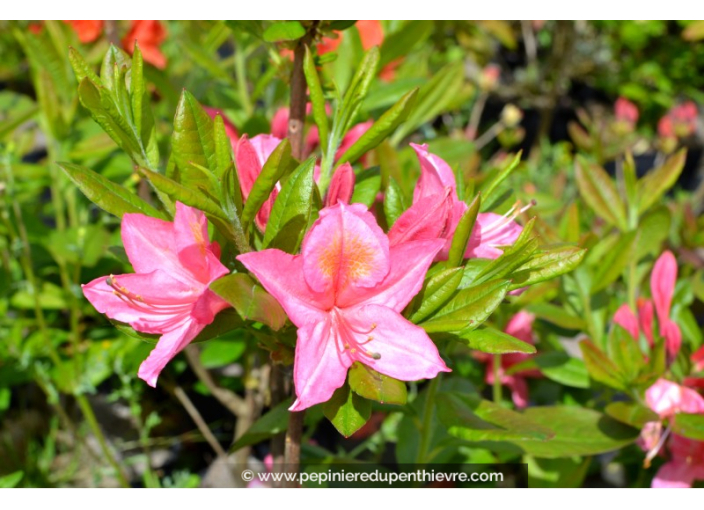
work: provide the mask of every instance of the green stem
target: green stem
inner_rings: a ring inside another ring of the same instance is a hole
[[[430,443],[434,429],[432,422],[435,397],[439,388],[442,375],[440,372],[438,376],[431,380],[425,398],[422,421],[421,428],[421,437],[417,459],[417,464],[421,464],[426,463],[430,447]]]
[[[493,384],[492,388],[493,394],[493,401],[498,404],[500,404],[502,400],[502,393],[501,370],[501,355],[493,355],[493,364],[492,368],[493,374]]]
[[[245,111],[247,116],[251,116],[253,110],[247,83],[246,78],[246,60],[245,62],[246,55],[244,49],[237,48],[235,52],[235,69],[236,79],[238,86],[238,90],[242,106]]]
[[[82,412],[92,431],[99,443],[104,456],[115,471],[116,476],[121,486],[125,488],[131,487],[126,476],[123,472],[120,466],[109,447],[91,406],[84,394],[76,394],[75,398]]]

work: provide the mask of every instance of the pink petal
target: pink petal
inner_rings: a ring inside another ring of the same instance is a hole
[[[275,136],[262,134],[256,136],[251,139],[251,144],[255,151],[260,165],[262,168],[270,156],[273,152],[283,140]]]
[[[457,200],[456,187],[456,182],[454,173],[449,165],[439,157],[428,152],[428,147],[426,144],[420,145],[411,143],[410,145],[415,151],[421,166],[421,175],[414,191],[413,203],[414,203],[427,196],[438,194],[443,192],[445,187],[450,187],[454,193],[453,198]]]
[[[339,306],[346,307],[361,304],[376,304],[386,306],[398,312],[402,311],[415,295],[421,290],[428,268],[444,245],[443,239],[421,241],[412,241],[391,247],[390,252],[391,267],[388,274],[378,286],[368,289],[357,288],[347,289],[339,295],[337,302]]]
[[[149,273],[159,268],[173,273],[187,274],[178,258],[174,240],[174,227],[173,223],[139,214],[128,213],[123,216],[121,228],[121,234],[124,247],[131,264],[137,273]]]
[[[507,386],[511,389],[512,399],[515,406],[520,409],[527,407],[529,402],[528,387],[526,380],[522,377],[514,376],[511,376]]]
[[[221,111],[217,109],[209,107],[203,107],[207,114],[214,120],[219,115],[222,119],[224,124],[225,132],[229,139],[230,139],[233,150],[236,148],[239,137],[239,135],[235,126],[225,114]]]
[[[464,258],[484,258],[493,259],[497,258],[503,254],[503,251],[497,247],[501,246],[511,246],[521,234],[523,227],[518,224],[509,218],[493,213],[479,213],[474,228],[472,232],[466,253]]]
[[[84,295],[99,312],[106,314],[109,318],[132,325],[136,330],[148,333],[163,333],[189,315],[200,291],[160,270],[145,274],[131,274],[111,276],[112,286],[107,284],[108,277],[102,277],[82,286]],[[122,290],[122,294],[116,293],[116,288]]]
[[[194,320],[202,324],[208,324],[212,323],[216,315],[223,310],[230,307],[230,304],[209,289],[206,289],[194,304],[192,312],[192,316]]]
[[[282,107],[277,110],[272,120],[271,125],[271,134],[279,139],[283,139],[287,137],[288,133],[289,107]]]
[[[342,315],[357,343],[363,344],[353,356],[359,361],[385,375],[404,381],[411,381],[434,378],[439,372],[450,372],[439,354],[436,346],[422,328],[411,323],[395,311],[387,307],[374,304],[367,304],[342,310]],[[369,354],[364,354],[363,349]]]
[[[325,202],[326,207],[333,206],[339,201],[349,204],[353,194],[355,179],[355,175],[352,166],[348,163],[343,163],[335,172],[332,177]]]
[[[654,312],[652,301],[641,299],[639,299],[637,303],[639,324],[640,324],[640,328],[643,332],[651,348],[654,344],[653,334],[652,332]]]
[[[637,443],[645,452],[649,452],[657,448],[662,434],[662,423],[658,421],[651,421],[644,424],[639,437]]]
[[[704,398],[695,391],[664,379],[660,378],[651,387],[647,389],[645,395],[647,405],[662,418],[669,418],[680,412],[697,414],[698,413],[704,413]]]
[[[504,332],[518,339],[531,344],[535,343],[534,333],[532,327],[536,316],[526,311],[518,311],[509,321],[504,330]]]
[[[267,291],[274,296],[284,309],[290,319],[296,326],[301,327],[309,323],[324,320],[325,311],[333,306],[333,296],[315,292],[308,286],[304,278],[302,255],[294,256],[275,249],[268,249],[258,252],[250,252],[236,257],[241,263],[257,277]]]
[[[627,331],[633,339],[637,340],[639,337],[638,319],[627,304],[623,304],[619,308],[614,316],[613,321]]]
[[[694,364],[695,371],[700,371],[704,370],[704,346],[701,346],[693,355],[692,353],[691,359]]]
[[[163,334],[156,346],[151,352],[147,359],[144,360],[140,366],[138,373],[138,377],[142,379],[150,386],[156,387],[157,380],[160,373],[169,361],[172,359],[182,350],[201,332],[205,325],[192,320],[186,319],[176,328]]]
[[[671,304],[677,277],[677,262],[671,251],[665,251],[658,259],[655,264],[651,276],[651,291],[662,333],[662,325],[669,316]]]
[[[325,402],[331,398],[335,390],[343,385],[346,379],[347,371],[353,362],[349,356],[342,354],[332,326],[330,317],[327,313],[324,319],[299,327],[294,364],[294,382],[297,399],[289,409],[291,411],[301,411],[316,404]]]
[[[437,239],[445,239],[451,243],[451,237],[456,225],[452,225],[452,200],[450,188],[444,188],[443,193],[423,197],[401,214],[389,231],[388,236],[391,247],[409,241]]]
[[[185,205],[176,201],[176,214],[174,220],[174,235],[175,243],[181,265],[189,270],[196,280],[202,283],[207,284],[228,273],[228,269],[222,264],[211,249],[208,233],[208,223],[204,213],[194,208]]]
[[[651,484],[651,488],[687,488],[692,486],[694,479],[692,471],[684,459],[674,459],[662,466],[658,471]]]
[[[349,206],[339,202],[336,206],[321,209],[319,217],[304,239],[302,248],[303,270],[306,281],[314,291],[330,293],[337,296],[348,287],[359,288],[371,288],[380,282],[389,272],[389,252],[388,239],[376,223],[373,215],[362,207]]]
[[[675,358],[680,349],[682,342],[682,335],[679,326],[673,321],[669,319],[665,319],[661,326],[661,333],[665,339],[665,344],[668,361],[672,362]]]
[[[262,164],[253,145],[245,134],[239,140],[235,154],[235,159],[237,171],[243,198],[246,200],[254,184],[262,169]]]

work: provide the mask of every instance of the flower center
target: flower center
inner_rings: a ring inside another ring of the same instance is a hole
[[[538,203],[534,200],[531,200],[528,204],[523,207],[520,207],[520,201],[518,201],[512,206],[510,210],[501,217],[487,226],[487,228],[482,230],[482,237],[490,237],[491,235],[499,233],[521,214],[525,212]]]
[[[358,359],[360,355],[375,360],[381,359],[381,353],[371,351],[364,346],[375,340],[374,336],[370,334],[376,329],[377,325],[373,323],[367,328],[359,328],[352,325],[336,307],[332,309],[333,322],[338,334],[335,336],[339,352],[342,353],[346,352],[354,358]],[[359,336],[366,336],[365,340],[358,340]]]
[[[151,314],[164,315],[173,315],[177,313],[189,310],[193,303],[166,304],[162,303],[146,302],[142,296],[131,291],[124,286],[119,284],[116,276],[110,275],[106,280],[106,284],[113,289],[113,294],[119,298],[135,310]]]

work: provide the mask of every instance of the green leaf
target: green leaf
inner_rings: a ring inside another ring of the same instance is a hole
[[[218,169],[218,161],[216,155],[213,122],[192,94],[184,89],[178,104],[174,119],[174,130],[171,138],[172,156],[179,171],[179,181],[182,185],[195,188],[201,187],[212,193],[214,192],[211,181],[204,172],[194,170],[194,165],[205,168],[211,173]]]
[[[234,443],[230,448],[229,452],[232,453],[244,447],[259,443],[269,439],[285,431],[288,427],[289,418],[290,414],[288,408],[291,404],[291,399],[287,399],[274,407],[261,417],[239,438]]]
[[[111,44],[108,49],[102,62],[100,76],[101,74],[101,80],[105,88],[114,94],[116,90],[119,74],[123,68],[129,68],[131,65],[131,58],[125,51]]]
[[[215,281],[210,285],[210,289],[225,300],[230,303],[244,320],[251,320],[263,323],[274,330],[278,330],[285,324],[287,317],[284,311],[274,297],[269,294],[251,278],[245,273],[235,273],[223,277]]]
[[[267,225],[263,241],[263,248],[277,248],[290,253],[295,253],[300,245],[311,217],[313,202],[313,197],[316,187],[313,176],[315,165],[315,158],[311,157],[299,166],[288,178],[282,187],[273,206]]]
[[[616,389],[621,390],[626,390],[623,377],[618,368],[600,349],[589,340],[584,340],[579,343],[584,359],[584,361],[589,372],[590,377],[594,380]]]
[[[562,328],[574,330],[585,330],[587,327],[586,323],[582,318],[572,315],[566,308],[546,303],[528,304],[527,311],[534,314],[538,318],[556,325]]]
[[[511,281],[498,279],[462,290],[428,320],[420,325],[428,332],[458,331],[476,328],[489,317],[505,297]]]
[[[246,349],[247,344],[243,341],[221,340],[211,340],[204,344],[200,354],[201,363],[205,367],[209,369],[222,367],[231,364],[240,359]]]
[[[396,221],[406,209],[403,193],[393,177],[390,177],[385,192],[383,206],[388,227],[391,228]]]
[[[645,360],[638,344],[622,326],[614,324],[607,338],[607,352],[608,356],[619,369],[622,374],[625,381],[632,382],[636,379],[641,370],[645,364]]]
[[[451,267],[458,267],[464,259],[468,243],[476,221],[481,205],[481,195],[477,195],[470,205],[468,209],[459,221],[453,236],[451,246],[449,252],[447,264]]]
[[[446,426],[449,434],[467,441],[537,440],[542,441],[549,439],[553,434],[549,427],[532,421],[521,414],[489,401],[481,399],[478,395],[449,392],[437,395],[437,402],[438,416],[442,424]]]
[[[266,161],[249,194],[243,209],[241,219],[241,223],[246,226],[251,225],[260,208],[269,197],[276,184],[284,175],[289,168],[291,160],[291,147],[287,138],[279,144]]]
[[[378,167],[373,167],[363,171],[357,176],[352,198],[351,197],[350,203],[359,203],[364,204],[367,208],[371,208],[375,201],[378,194],[381,189],[382,178]]]
[[[325,99],[319,76],[315,66],[314,60],[308,46],[305,47],[304,67],[304,71],[311,101],[313,118],[318,129],[320,147],[327,147],[328,143],[329,127],[329,123]]]
[[[360,157],[376,147],[398,127],[401,123],[405,121],[414,106],[418,91],[417,87],[406,94],[379,118],[336,162],[336,167],[346,162],[354,163]]]
[[[677,413],[672,424],[672,429],[676,434],[699,441],[704,441],[704,415],[700,414]]]
[[[532,407],[527,409],[522,413],[524,417],[536,423],[550,428],[556,434],[550,440],[546,441],[527,440],[510,442],[526,453],[540,458],[554,458],[593,455],[604,453],[622,448],[634,442],[638,435],[638,431],[594,410],[571,406],[560,406],[558,407]]]
[[[686,156],[686,149],[682,149],[666,160],[662,166],[650,172],[638,182],[638,195],[639,197],[638,212],[642,213],[658,202],[665,193],[668,190],[676,183],[684,167]]]
[[[423,42],[432,34],[433,30],[434,22],[427,20],[413,20],[407,22],[398,30],[385,37],[381,47],[381,54],[380,65],[382,68],[393,61],[401,57],[408,55],[411,50]]]
[[[538,369],[548,378],[563,385],[578,388],[589,388],[590,384],[589,375],[583,360],[571,357],[563,352],[554,351],[552,352],[541,353],[511,367],[507,370],[507,374],[511,374],[518,373],[524,370]]]
[[[358,395],[367,399],[379,402],[383,404],[391,404],[402,405],[406,403],[407,399],[407,391],[405,383],[379,373],[369,367],[356,361],[350,368],[348,373],[350,389]]]
[[[322,405],[323,412],[337,430],[345,437],[349,437],[366,424],[371,415],[371,402],[359,396],[350,390],[350,386],[346,383],[341,387],[336,390],[330,400]]]
[[[0,489],[8,489],[17,487],[22,479],[24,475],[24,471],[17,471],[10,474],[0,477]]]
[[[266,28],[263,33],[263,37],[266,42],[293,41],[301,38],[306,34],[306,30],[299,21],[278,21]]]
[[[639,233],[635,255],[635,260],[639,261],[645,256],[649,254],[656,256],[661,252],[661,245],[667,238],[670,232],[671,216],[669,209],[666,205],[661,205],[651,210],[640,219],[638,227]]]
[[[599,291],[606,288],[611,284],[617,280],[624,270],[630,263],[634,262],[635,253],[638,240],[638,231],[632,231],[620,236],[616,244],[599,263],[596,269],[592,282],[591,293],[594,294]]]
[[[612,402],[606,406],[605,410],[606,414],[622,423],[632,426],[639,429],[643,427],[647,422],[654,421],[659,421],[659,416],[653,411],[646,407],[634,402]]]
[[[79,83],[86,77],[95,85],[99,87],[103,85],[102,81],[94,71],[91,65],[87,63],[79,52],[72,47],[69,50],[69,60]]]
[[[510,159],[504,167],[497,172],[495,176],[482,187],[482,194],[484,198],[484,203],[488,205],[491,204],[490,198],[493,198],[494,191],[496,191],[501,183],[517,168],[521,160],[522,153],[518,152],[511,160]]]
[[[171,198],[175,201],[179,201],[186,205],[196,208],[211,216],[225,220],[227,219],[225,214],[219,206],[206,195],[200,192],[184,186],[173,180],[163,175],[144,168],[138,168],[138,171],[143,174],[156,189]]]
[[[625,206],[613,181],[602,167],[589,163],[579,157],[575,164],[576,180],[581,195],[594,212],[608,222],[616,226],[624,232],[628,229]]]
[[[515,270],[511,276],[514,282],[509,289],[514,290],[546,281],[574,270],[582,261],[586,253],[586,249],[570,246],[542,250],[532,256],[530,260]]]
[[[450,268],[435,274],[427,280],[419,293],[414,300],[414,303],[420,303],[408,319],[412,322],[417,323],[428,317],[445,303],[452,295],[458,287],[463,277],[463,268]]]
[[[104,210],[120,218],[126,213],[140,213],[157,218],[166,219],[165,215],[143,200],[123,187],[111,181],[99,174],[85,167],[64,162],[58,164],[72,181],[91,201]]]
[[[150,164],[149,158],[142,148],[140,141],[136,138],[133,128],[121,114],[109,90],[103,87],[97,87],[86,76],[79,85],[78,92],[81,103],[90,112],[91,116],[116,143],[120,148],[126,152],[135,163],[145,166]]]
[[[421,125],[437,117],[458,94],[463,85],[464,79],[464,65],[460,60],[447,65],[432,77],[433,78],[420,88],[416,106],[412,113],[408,117],[407,122],[395,132],[391,139],[391,143],[394,147],[409,134],[413,132]]]
[[[528,487],[532,489],[535,488],[578,488],[583,486],[584,480],[588,473],[592,458],[588,457],[583,459],[580,457],[574,457],[558,459],[545,459],[535,458],[531,456],[525,456],[523,461],[527,464],[528,470]]]
[[[492,328],[481,328],[464,333],[460,333],[458,340],[465,342],[472,349],[492,354],[520,353],[533,354],[537,351],[534,346],[505,333]]]

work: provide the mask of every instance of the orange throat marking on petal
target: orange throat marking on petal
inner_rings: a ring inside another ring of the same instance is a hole
[[[195,240],[202,254],[205,255],[206,253],[206,243],[204,239],[202,234],[201,225],[196,222],[189,222],[189,225],[193,234]]]
[[[322,250],[318,259],[318,266],[325,277],[337,280],[339,285],[363,278],[371,274],[373,270],[375,253],[372,246],[361,238],[344,232],[344,238],[339,234],[335,235],[329,245]]]

